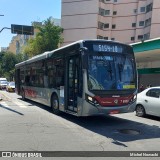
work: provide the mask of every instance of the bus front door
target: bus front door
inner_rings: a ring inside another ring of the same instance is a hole
[[[67,84],[67,110],[75,112],[77,112],[77,100],[78,84],[78,62],[77,64],[78,60],[78,56],[71,56],[73,57],[69,57],[68,60],[68,64],[67,69],[68,67],[67,79],[68,83]]]

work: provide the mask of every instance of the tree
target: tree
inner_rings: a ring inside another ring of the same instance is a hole
[[[2,59],[4,55],[5,52],[0,52],[0,76],[1,78],[3,74],[2,67],[2,61],[3,63]]]
[[[52,22],[51,17],[44,21],[44,25],[42,27],[40,26],[36,26],[36,27],[39,31],[34,39],[30,39],[28,42],[27,46],[25,47],[24,52],[25,53],[30,57],[34,56],[38,54],[40,54],[44,52],[53,50],[58,48],[58,45],[62,43],[63,39],[62,40],[61,34],[63,31],[63,29],[61,27],[57,26],[54,25],[54,22]]]
[[[15,69],[15,64],[19,63],[20,62],[24,60],[22,59],[24,59],[22,54],[18,54],[16,55],[10,52],[4,52],[2,58],[0,62],[0,67],[1,65],[0,69],[1,77],[5,77],[9,80],[13,80],[14,79]]]

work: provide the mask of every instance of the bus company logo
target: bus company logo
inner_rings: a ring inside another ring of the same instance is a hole
[[[118,104],[118,99],[115,99],[114,102],[116,104]]]
[[[12,157],[11,152],[2,152],[2,157]]]

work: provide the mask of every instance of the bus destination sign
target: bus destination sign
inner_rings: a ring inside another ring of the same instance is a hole
[[[112,43],[112,45],[102,44],[94,44],[93,46],[93,50],[97,52],[107,52],[118,53],[122,53],[122,46],[117,45],[113,45]]]

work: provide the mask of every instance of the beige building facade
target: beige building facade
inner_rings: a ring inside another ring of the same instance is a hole
[[[160,10],[160,0],[62,0],[62,20],[61,25],[64,30],[63,34],[64,38],[64,45],[68,44],[75,41],[82,39],[106,39],[119,41],[128,44],[155,38],[160,36],[160,20],[159,16]]]

